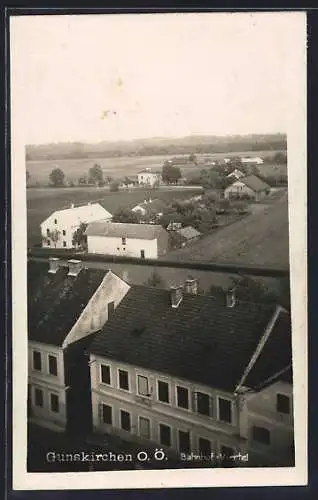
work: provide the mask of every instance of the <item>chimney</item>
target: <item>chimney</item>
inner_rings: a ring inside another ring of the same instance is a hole
[[[187,279],[185,282],[185,289],[186,293],[192,294],[195,295],[198,293],[198,283],[197,279]]]
[[[54,274],[58,271],[59,267],[59,263],[60,259],[59,258],[51,257],[49,259],[49,273]]]
[[[82,268],[82,262],[79,260],[68,260],[68,264],[67,262],[69,269],[68,276],[77,276],[80,272]]]
[[[170,287],[170,291],[171,305],[172,308],[177,308],[181,302],[183,297],[182,288],[182,286],[178,286],[180,287]]]
[[[232,289],[228,289],[225,294],[226,296],[226,307],[231,308],[233,308],[235,305],[236,301],[235,292],[235,288],[230,288]]]

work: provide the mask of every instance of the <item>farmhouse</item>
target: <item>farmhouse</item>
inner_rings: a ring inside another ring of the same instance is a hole
[[[242,157],[241,160],[242,163],[245,164],[263,164],[264,162],[264,160],[262,158],[258,157]]]
[[[150,170],[152,169],[148,168],[144,170],[143,170],[138,173],[138,184],[141,185],[153,187],[154,186],[162,183],[162,176],[161,172],[155,172]]]
[[[88,252],[92,253],[139,258],[155,259],[164,254],[168,251],[168,234],[161,226],[152,224],[110,223],[106,221],[101,221],[89,224],[86,230]]]
[[[251,175],[246,177],[241,178],[229,186],[224,190],[224,197],[227,199],[234,197],[248,196],[256,201],[259,201],[263,198],[270,192],[270,188],[268,184],[254,175]]]
[[[144,216],[149,215],[147,216],[156,215],[161,216],[166,205],[162,200],[156,199],[153,200],[151,199],[147,200],[144,201],[144,202],[137,205],[132,208],[132,211],[140,215]]]
[[[91,412],[88,359],[84,355],[84,350],[92,340],[94,332],[100,329],[109,318],[130,288],[127,284],[110,271],[84,268],[82,262],[73,260],[63,265],[58,258],[51,258],[49,264],[30,261],[28,265],[28,361],[29,365],[28,388],[28,401],[29,419],[35,423],[61,432],[69,426],[78,429],[77,424],[85,426],[90,420],[85,418]]]
[[[245,176],[245,174],[238,169],[234,169],[231,173],[227,175],[227,178],[234,178],[238,180],[239,179]]]
[[[181,246],[184,246],[189,243],[197,241],[200,237],[201,233],[191,226],[187,226],[176,230],[175,232],[179,237],[180,235],[180,240]]]
[[[98,203],[89,204],[80,206],[75,207],[73,204],[68,208],[55,211],[46,219],[40,225],[42,240],[42,246],[46,248],[50,247],[61,248],[70,248],[74,247],[72,242],[75,231],[80,227],[81,223],[88,223],[100,220],[111,220],[112,215]]]
[[[89,349],[90,357],[93,428],[96,433],[114,433],[125,439],[133,440],[143,448],[151,443],[169,452],[203,454],[219,453],[223,455],[248,454],[248,465],[252,466],[254,460],[267,465],[291,465],[293,445],[293,427],[290,317],[284,309],[267,304],[239,302],[231,290],[220,298],[198,294],[197,280],[187,280],[185,285],[167,290],[141,286],[132,286],[119,305],[112,317],[96,335]]]

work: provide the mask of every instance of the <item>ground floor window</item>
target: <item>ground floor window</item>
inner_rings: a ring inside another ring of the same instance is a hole
[[[59,396],[55,394],[51,394],[50,397],[50,405],[51,411],[55,413],[59,413]]]
[[[129,431],[131,430],[131,426],[130,413],[123,410],[121,410],[120,413],[121,424],[121,428],[124,430]]]
[[[36,388],[34,390],[34,396],[35,406],[42,407],[43,407],[43,402],[44,398],[43,397],[43,393],[42,389]]]
[[[139,433],[140,437],[147,439],[150,439],[150,421],[148,418],[140,416],[139,419]]]
[[[102,403],[102,413],[103,423],[107,424],[112,425],[112,407],[106,404]]]
[[[171,427],[164,424],[160,424],[159,427],[159,434],[160,444],[164,445],[165,446],[171,446]]]

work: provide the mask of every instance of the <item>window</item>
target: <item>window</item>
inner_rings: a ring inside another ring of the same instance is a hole
[[[229,400],[220,397],[218,398],[219,408],[219,420],[228,423],[232,423],[232,402]]]
[[[64,229],[62,232],[63,237],[64,236],[66,236],[66,231]]]
[[[130,417],[130,413],[127,412],[123,410],[120,411],[121,423],[121,427],[123,430],[130,431],[131,429]]]
[[[129,389],[129,379],[128,372],[124,370],[119,369],[118,371],[119,373],[119,386],[120,388],[128,391]]]
[[[159,401],[167,403],[169,403],[170,399],[169,394],[169,385],[167,382],[159,381],[158,382],[158,397]]]
[[[147,439],[150,439],[150,421],[148,418],[140,416],[139,419],[139,433],[140,437]]]
[[[144,259],[145,257],[145,250],[141,250],[141,258]]]
[[[47,235],[51,234],[50,233],[50,229],[48,227],[46,231]]]
[[[48,238],[47,243],[47,245],[50,246],[51,244],[51,242]]]
[[[122,245],[126,245],[126,237],[122,237]]]
[[[171,428],[168,426],[163,424],[159,424],[159,434],[160,444],[164,445],[165,446],[171,446]]]
[[[58,395],[52,394],[50,396],[50,403],[51,411],[55,413],[58,413],[59,411],[59,399]]]
[[[54,219],[54,224],[57,224],[57,219]]]
[[[101,364],[101,382],[105,384],[111,385],[111,379],[110,366]]]
[[[34,395],[35,393],[35,405],[39,407],[43,407],[43,391],[41,389],[35,388]]]
[[[189,396],[188,389],[180,386],[177,386],[177,405],[178,407],[188,409],[189,407]]]
[[[48,356],[49,362],[49,373],[52,375],[57,376],[57,358],[55,356],[51,355]]]
[[[43,370],[42,369],[42,360],[41,353],[37,351],[33,351],[33,369],[39,371]]]
[[[190,451],[190,433],[188,432],[179,430],[178,432],[179,442],[179,451],[182,452],[186,452],[186,453]]]
[[[150,396],[150,392],[149,387],[148,378],[144,376],[138,375],[137,378],[138,394],[140,395],[149,397]]]
[[[220,450],[221,454],[226,458],[228,458],[234,455],[234,450],[230,447],[223,445]]]
[[[112,425],[112,407],[106,404],[102,403],[102,415],[103,423],[107,424]]]
[[[281,394],[277,394],[276,405],[276,410],[281,413],[288,414],[290,413],[290,399],[288,396]]]
[[[268,429],[260,427],[254,426],[252,429],[252,437],[253,441],[263,444],[268,445],[270,444],[270,432]]]
[[[113,302],[109,302],[107,305],[108,311],[108,318],[110,318],[114,311],[115,310],[114,301],[111,301]]]
[[[197,410],[198,413],[203,415],[210,416],[211,412],[210,411],[210,396],[207,394],[201,392],[197,392],[196,394]]]
[[[66,243],[67,242],[63,241],[63,247],[66,247]]]
[[[205,455],[203,456],[207,456],[211,454],[211,444],[209,440],[200,437],[199,440],[199,453]]]

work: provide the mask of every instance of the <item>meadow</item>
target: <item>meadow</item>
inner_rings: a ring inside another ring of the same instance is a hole
[[[117,179],[122,179],[126,176],[131,177],[136,177],[139,171],[146,168],[150,168],[153,170],[161,170],[165,161],[172,158],[172,155],[162,155],[158,156],[148,156],[132,157],[126,156],[115,158],[75,159],[36,161],[26,161],[26,168],[29,172],[31,176],[31,183],[33,184],[37,182],[42,185],[47,185],[49,182],[49,175],[52,170],[57,167],[62,169],[66,177],[66,182],[72,182],[77,184],[79,177],[84,176],[95,163],[101,166],[105,177],[110,176]],[[247,151],[226,154],[222,153],[218,153],[208,156],[211,161],[233,156],[259,156],[267,158],[278,152],[268,151],[251,152]],[[276,165],[268,163],[259,166],[260,172],[264,175],[275,175],[286,174],[286,165]],[[183,176],[190,178],[196,176],[204,166],[202,162],[195,166],[191,164],[179,166]],[[196,155],[199,159],[204,155]]]
[[[175,199],[183,199],[188,198],[198,193],[198,189],[168,188],[160,188],[159,190],[139,189],[140,188],[127,191],[110,192],[108,188],[82,187],[84,188],[31,188],[27,189],[27,215],[28,247],[41,242],[40,235],[40,223],[54,211],[69,207],[72,203],[76,205],[85,204],[88,202],[98,202],[107,210],[112,214],[120,208],[131,208],[146,199],[153,198],[159,198],[168,203]]]

